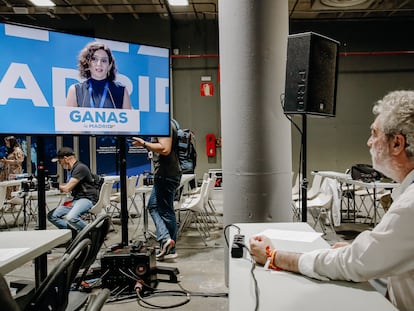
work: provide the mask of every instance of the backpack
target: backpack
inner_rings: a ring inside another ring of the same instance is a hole
[[[91,173],[93,181],[93,185],[97,192],[98,198],[101,189],[104,182],[104,177],[101,176],[94,173]]]
[[[99,198],[101,189],[104,182],[104,177],[98,175],[91,172],[92,179],[92,183],[83,183],[82,186],[83,191],[87,194],[87,198],[89,198],[95,205]]]
[[[183,173],[194,173],[196,165],[197,158],[196,145],[196,138],[194,133],[189,129],[181,129],[179,126],[177,121],[173,120],[174,124],[176,125],[177,131],[177,144],[178,156],[182,172]]]

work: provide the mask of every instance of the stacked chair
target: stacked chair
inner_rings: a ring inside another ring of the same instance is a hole
[[[105,302],[109,294],[104,289],[102,293],[98,293],[99,297],[98,301],[95,301],[97,293],[88,293],[82,290],[82,282],[86,279],[88,271],[98,256],[110,227],[110,215],[102,214],[80,231],[69,245],[59,261],[48,274],[46,278],[36,290],[33,282],[26,284],[25,288],[18,292],[15,299],[22,311],[73,311],[85,309],[86,310],[99,310],[98,305]]]
[[[213,196],[213,192],[217,178],[217,176],[216,175],[212,175],[209,180],[209,184],[207,190],[207,198],[205,204],[209,215],[214,218],[214,222],[218,224],[218,220],[216,216],[217,215],[217,211],[215,206],[214,203]]]
[[[197,191],[188,196],[181,202],[176,206],[176,211],[179,215],[180,222],[178,230],[178,237],[182,234],[184,230],[188,229],[192,225],[194,225],[203,241],[207,247],[207,239],[210,235],[210,229],[212,222],[208,211],[205,206],[208,205],[208,193],[209,185],[212,180],[210,177],[205,180],[203,180],[201,187]]]
[[[8,223],[6,218],[5,215],[7,204],[6,206],[6,201],[7,187],[3,186],[0,186],[0,221],[3,221],[5,228],[8,229]]]
[[[92,208],[88,211],[88,215],[92,218],[94,219],[99,215],[106,212],[109,208],[111,204],[111,201],[112,189],[114,182],[113,180],[105,180],[101,188],[98,200]]]
[[[83,217],[84,217],[90,221],[92,221],[102,214],[109,214],[110,216],[111,200],[112,190],[114,182],[113,180],[105,180],[101,187],[98,200],[95,204]],[[112,230],[116,231],[115,227],[113,226],[112,219],[110,222]]]
[[[326,226],[328,225],[336,237],[336,233],[334,224],[340,225],[340,210],[338,217],[338,213],[333,213],[333,205],[340,203],[340,190],[336,180],[328,178],[323,179],[323,177],[316,174],[313,179],[311,188],[307,192],[308,197],[306,204],[308,212],[312,217],[314,222],[313,226],[314,230],[318,224],[325,235],[327,233]],[[302,203],[301,200],[292,201],[292,208],[296,213],[300,215]],[[332,215],[335,214],[335,219]]]
[[[98,254],[102,247],[110,227],[110,216],[106,214],[101,214],[91,223],[78,233],[72,243],[67,247],[66,253],[70,253],[76,246],[84,240],[87,239],[91,240],[91,246],[88,255],[82,265],[81,265],[79,273],[75,281],[72,285],[72,289],[69,295],[68,305],[65,311],[74,311],[79,310],[86,303],[89,298],[89,294],[85,291],[83,289],[82,283],[85,281],[90,268],[98,257]]]
[[[301,218],[301,189],[300,184],[302,177],[303,176],[298,174],[296,178],[295,184],[292,188],[292,201],[291,205],[292,205],[293,220],[298,222]],[[310,189],[307,190],[307,200],[309,200],[315,198],[320,191],[322,183],[322,177],[319,175],[315,175],[312,181],[312,185],[311,185]]]
[[[138,207],[138,206],[135,201],[136,192],[136,187],[138,180],[140,177],[138,175],[134,175],[127,178],[127,197],[130,202],[129,205],[128,209],[129,213],[127,213],[131,216],[131,210],[133,207],[138,218],[141,214],[141,212]],[[121,192],[116,192],[110,196],[111,207],[112,211],[111,210],[111,215],[114,215],[114,213],[120,213],[119,205],[121,201]],[[132,222],[132,219],[130,216],[131,220]]]
[[[65,253],[60,260],[49,273],[45,279],[40,285],[39,288],[35,289],[34,284],[28,284],[26,287],[32,286],[33,290],[23,290],[21,291],[28,294],[26,295],[19,294],[14,298],[22,311],[65,311],[69,300],[69,294],[72,284],[85,261],[91,248],[91,239],[84,239],[69,251]]]

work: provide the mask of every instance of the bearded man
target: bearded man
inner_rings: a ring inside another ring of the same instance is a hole
[[[356,282],[362,282],[377,278],[387,278],[387,297],[398,310],[403,311],[413,310],[414,302],[414,234],[413,226],[414,222],[414,91],[395,91],[388,94],[373,107],[373,112],[376,117],[371,126],[371,135],[367,142],[372,158],[373,167],[400,184],[392,193],[393,203],[374,229],[365,231],[358,235],[351,244],[346,243],[334,244],[331,249],[323,249],[305,253],[296,253],[284,251],[278,251],[266,236],[255,236],[250,239],[250,247],[252,256],[259,265],[268,262],[270,267],[300,273],[306,276],[322,280],[344,280]]]

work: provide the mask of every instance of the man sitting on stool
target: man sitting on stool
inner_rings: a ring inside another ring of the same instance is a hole
[[[65,169],[70,170],[71,176],[67,183],[59,186],[59,190],[66,193],[71,194],[72,198],[48,213],[48,220],[56,226],[61,229],[75,228],[79,230],[83,229],[87,224],[81,219],[81,215],[82,215],[89,211],[98,200],[99,194],[94,185],[94,180],[90,170],[85,164],[76,159],[74,152],[70,147],[63,147],[57,152],[57,156],[51,162],[58,162]]]

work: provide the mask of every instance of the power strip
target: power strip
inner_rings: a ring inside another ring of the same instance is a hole
[[[234,258],[241,258],[244,256],[245,242],[245,236],[241,234],[236,234],[233,239],[233,241],[231,249],[231,257]]]

